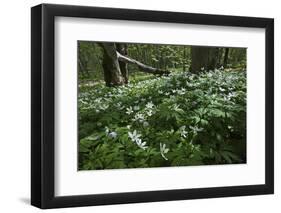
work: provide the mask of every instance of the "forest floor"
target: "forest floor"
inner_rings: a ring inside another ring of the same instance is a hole
[[[138,75],[131,77],[129,85],[116,87],[107,87],[101,82],[84,82],[79,85],[78,105],[79,109],[79,170],[102,169],[133,168],[199,165],[246,163],[246,72],[239,70],[217,70],[202,73],[197,75],[188,73],[174,73],[169,76],[157,77],[150,75]]]

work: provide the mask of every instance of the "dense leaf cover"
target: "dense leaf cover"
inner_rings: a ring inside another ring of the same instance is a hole
[[[199,74],[181,73],[174,73],[168,76],[156,77],[118,87],[105,87],[101,83],[93,86],[85,85],[80,85],[78,102],[79,114],[79,170],[105,169],[159,167],[242,163],[246,163],[246,71],[234,71],[214,70]]]

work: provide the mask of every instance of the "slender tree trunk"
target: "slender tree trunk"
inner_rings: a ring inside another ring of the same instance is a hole
[[[226,67],[228,62],[229,48],[225,48],[225,52],[224,57],[223,66]]]
[[[186,47],[183,47],[183,70],[185,73],[186,69]]]
[[[85,76],[84,72],[85,70],[80,58],[80,54],[78,60],[79,70],[80,72],[83,77]]]
[[[223,66],[224,53],[224,49],[226,48],[219,48],[219,52],[218,56],[217,65],[219,67]]]
[[[127,84],[128,84],[128,68],[127,63],[123,62],[124,61],[119,61],[119,64],[122,75],[124,79],[124,83]],[[117,51],[121,54],[125,56],[129,55],[128,54],[127,48],[127,44],[119,43],[117,43],[116,46]]]

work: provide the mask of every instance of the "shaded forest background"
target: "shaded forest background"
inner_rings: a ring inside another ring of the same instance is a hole
[[[102,45],[114,45],[117,51],[130,58],[161,71],[176,72],[174,71],[180,72],[191,71],[189,72],[197,73],[203,70],[212,70],[222,68],[226,70],[234,69],[235,70],[246,70],[246,48],[216,47],[185,46],[181,45],[167,45],[145,44],[113,43],[100,43],[89,41],[78,41],[78,62],[79,80],[86,81],[101,81],[105,80],[106,73],[104,73],[104,63],[108,63],[108,61],[104,61],[106,56],[105,52]],[[130,63],[123,63],[119,61],[120,68],[127,69],[128,75],[126,78],[133,80],[145,78],[144,76],[148,76],[134,64]]]

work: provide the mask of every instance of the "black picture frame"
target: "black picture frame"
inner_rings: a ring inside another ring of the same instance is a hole
[[[274,20],[269,18],[263,18],[217,15],[171,12],[104,8],[100,7],[73,6],[46,4],[42,4],[31,8],[31,113],[31,204],[42,209],[53,208],[97,205],[131,203],[175,200],[205,198],[215,198],[220,197],[270,194],[274,193],[274,77]],[[207,188],[154,191],[102,194],[64,196],[56,197],[54,194],[55,185],[54,156],[55,109],[54,60],[54,21],[57,16],[69,17],[92,18],[140,21],[170,23],[195,24],[206,25],[231,26],[257,28],[264,28],[266,33],[265,74],[266,105],[265,132],[265,184],[259,185],[231,186]]]

